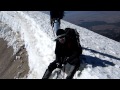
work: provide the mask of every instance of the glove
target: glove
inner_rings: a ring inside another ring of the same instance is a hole
[[[62,68],[62,64],[58,63],[56,63],[57,67],[58,68]]]

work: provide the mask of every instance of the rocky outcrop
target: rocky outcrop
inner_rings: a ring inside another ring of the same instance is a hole
[[[14,32],[8,25],[0,21],[0,79],[11,79],[24,78],[27,74],[29,70],[28,61],[28,55],[24,45],[24,41],[21,40],[20,35],[18,32]]]
[[[29,70],[28,62],[28,58],[26,50],[23,45],[18,52],[14,55],[13,54],[13,49],[12,47],[8,47],[7,44],[7,42],[1,38],[0,39],[0,79],[9,79],[24,78],[25,76],[25,74],[26,76]]]

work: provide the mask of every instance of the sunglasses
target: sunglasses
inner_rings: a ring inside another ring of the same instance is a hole
[[[62,38],[64,38],[66,34],[62,34],[62,35],[57,36],[57,39]]]
[[[57,39],[61,39],[66,37],[64,36],[60,37]]]

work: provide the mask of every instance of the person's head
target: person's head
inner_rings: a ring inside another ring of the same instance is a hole
[[[58,29],[56,33],[57,37],[57,40],[62,44],[66,43],[65,42],[65,37],[66,33],[65,35],[65,30],[61,29]]]

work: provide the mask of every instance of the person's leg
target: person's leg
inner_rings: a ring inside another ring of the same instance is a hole
[[[76,71],[78,70],[79,66],[76,65],[76,66],[73,65],[70,70],[67,77],[65,78],[68,79],[72,79]]]
[[[43,79],[49,79],[49,78],[51,74],[50,70],[48,69],[47,69],[44,74],[42,78]]]
[[[78,69],[80,65],[80,60],[81,59],[77,58],[75,59],[71,62],[69,62],[72,66],[71,67],[67,77],[65,78],[68,79],[72,79],[74,75]]]
[[[58,29],[60,29],[59,19],[56,18],[54,22],[54,29],[56,33]]]
[[[57,69],[56,61],[52,61],[54,62],[50,63],[50,65],[49,65],[47,70],[45,72],[42,79],[49,79],[50,76],[52,72],[56,67]]]

